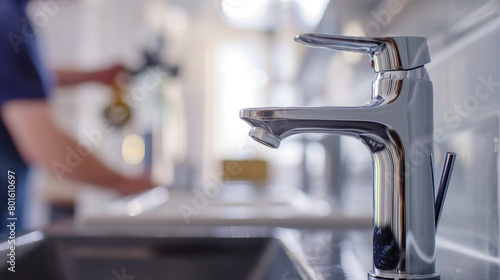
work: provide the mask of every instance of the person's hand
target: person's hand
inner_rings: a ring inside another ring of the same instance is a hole
[[[156,187],[156,185],[152,182],[149,174],[145,174],[141,176],[136,178],[124,178],[121,182],[117,182],[115,185],[115,189],[122,195],[129,195],[146,191]]]
[[[122,73],[124,74],[128,72],[126,68],[122,65],[121,64],[117,64],[108,68],[96,71],[93,74],[94,77],[93,80],[100,82],[104,84],[111,85],[114,83],[118,83],[117,82],[116,80],[118,75]]]

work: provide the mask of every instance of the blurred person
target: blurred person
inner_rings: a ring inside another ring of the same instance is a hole
[[[28,0],[0,0],[0,171],[0,239],[7,237],[9,230],[6,225],[10,216],[8,209],[8,198],[12,196],[11,185],[15,186],[15,202],[16,232],[20,233],[23,229],[24,199],[29,194],[27,181],[29,166],[41,166],[49,170],[54,162],[64,163],[68,154],[68,147],[74,151],[79,148],[78,143],[59,129],[52,118],[50,108],[46,98],[55,85],[67,86],[91,81],[111,84],[116,75],[124,69],[118,66],[91,72],[85,72],[70,70],[49,71],[44,64],[38,49],[36,38],[23,36],[31,26],[27,21],[26,10]],[[78,165],[64,174],[65,178],[114,189],[125,195],[147,190],[154,186],[148,174],[135,178],[129,178],[113,171],[100,162],[97,158],[90,154],[82,158]]]

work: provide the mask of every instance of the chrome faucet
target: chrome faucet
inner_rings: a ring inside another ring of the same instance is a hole
[[[336,36],[316,34],[302,34],[295,37],[295,41],[305,45],[347,51],[366,53],[370,55],[373,69],[377,74],[372,86],[371,100],[365,105],[358,107],[317,107],[249,108],[240,111],[240,117],[252,126],[249,136],[268,147],[277,148],[285,137],[301,133],[325,133],[351,136],[366,144],[372,155],[374,174],[373,270],[368,273],[368,279],[439,279],[435,266],[435,234],[456,154],[447,153],[438,195],[435,199],[433,160],[433,86],[424,65],[430,62],[430,54],[427,39],[420,37],[401,37],[371,38]]]

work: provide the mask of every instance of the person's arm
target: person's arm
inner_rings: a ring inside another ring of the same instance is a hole
[[[147,175],[138,178],[127,178],[109,169],[91,154],[85,156],[81,156],[81,161],[77,164],[71,163],[75,166],[68,166],[67,159],[70,150],[78,151],[78,143],[61,131],[55,124],[52,119],[48,103],[44,100],[33,100],[14,100],[6,102],[1,108],[1,116],[19,151],[24,160],[29,164],[41,165],[54,172],[64,165],[67,169],[62,168],[66,171],[62,178],[66,178],[102,186],[113,188],[124,194],[129,194],[149,189],[154,186]]]
[[[71,86],[76,85],[87,82],[99,82],[105,84],[112,84],[117,74],[127,71],[122,65],[116,65],[111,67],[94,71],[83,71],[71,69],[56,69],[55,72],[57,77],[58,85],[61,86]]]

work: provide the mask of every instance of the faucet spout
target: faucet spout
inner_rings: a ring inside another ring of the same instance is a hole
[[[260,143],[272,148],[278,148],[281,140],[296,134],[307,133],[323,133],[350,136],[362,140],[372,151],[381,149],[381,145],[384,145],[391,141],[391,128],[383,124],[383,119],[386,115],[376,106],[367,105],[359,107],[305,107],[261,108],[248,108],[240,111],[240,118],[250,124],[252,128],[249,134],[253,139]]]

